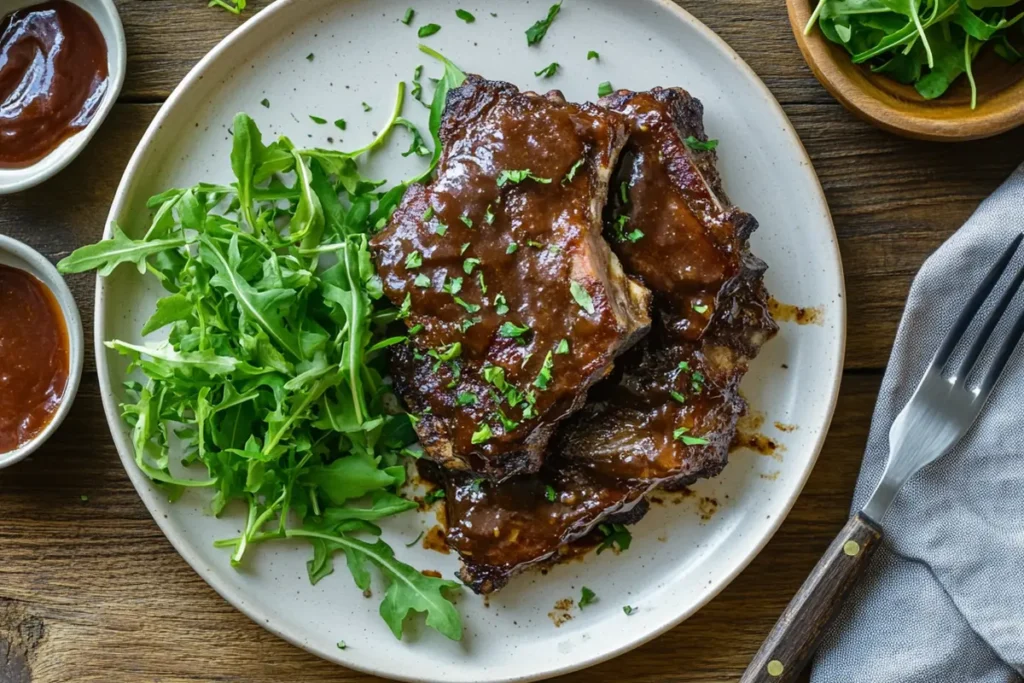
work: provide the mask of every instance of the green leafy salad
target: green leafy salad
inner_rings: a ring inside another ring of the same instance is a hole
[[[846,48],[855,63],[869,65],[874,72],[882,73],[900,82],[913,85],[922,98],[933,99],[943,95],[957,78],[965,74],[972,91],[971,107],[977,107],[977,91],[972,64],[982,48],[991,43],[995,52],[1013,64],[1021,59],[1019,30],[1011,34],[1010,30],[1024,18],[1024,3],[1019,0],[819,0],[804,32],[810,33],[816,21],[827,39]]]
[[[461,619],[451,600],[459,583],[426,575],[399,561],[374,522],[418,506],[400,494],[416,438],[409,415],[402,413],[386,381],[385,347],[405,341],[392,324],[409,313],[387,302],[371,262],[367,236],[384,225],[411,180],[384,190],[385,182],[364,178],[357,161],[402,126],[413,133],[412,154],[430,155],[414,125],[401,117],[405,84],[400,84],[395,109],[383,131],[368,146],[351,153],[322,149],[299,149],[285,136],[266,145],[254,120],[244,113],[235,117],[230,162],[235,181],[229,185],[200,183],[192,187],[171,189],[149,199],[152,218],[141,239],[132,239],[115,224],[110,239],[76,250],[58,265],[64,274],[95,270],[103,277],[125,263],[157,279],[165,291],[140,333],[160,332],[166,341],[138,343],[110,339],[105,345],[128,357],[135,381],[128,382],[121,414],[130,428],[136,466],[173,498],[189,488],[210,489],[212,513],[219,516],[232,502],[245,507],[244,530],[239,537],[217,541],[237,567],[255,545],[282,539],[306,539],[312,548],[307,571],[313,584],[333,572],[333,556],[340,550],[359,590],[369,591],[374,567],[387,585],[379,613],[399,639],[410,611],[426,614],[426,624],[453,640],[462,638]],[[445,65],[429,108],[434,147],[429,167],[416,181],[430,176],[440,154],[438,132],[447,91],[463,82],[465,74],[434,51],[421,47]]]

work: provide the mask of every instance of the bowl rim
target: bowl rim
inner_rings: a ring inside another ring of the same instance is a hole
[[[69,361],[67,381],[57,409],[46,426],[32,438],[11,451],[0,453],[0,470],[21,461],[33,453],[54,434],[69,412],[77,394],[84,365],[84,334],[80,315],[74,298],[64,279],[50,261],[33,248],[13,238],[0,235],[0,254],[9,255],[15,263],[12,267],[18,267],[37,278],[54,296],[60,308],[67,332]]]
[[[127,49],[122,20],[113,0],[68,0],[90,14],[103,32],[106,23],[113,34],[113,41],[107,41],[108,66],[108,87],[93,118],[85,128],[66,139],[44,157],[31,165],[23,168],[5,169],[0,174],[0,195],[16,193],[39,185],[60,172],[77,157],[88,144],[112,109],[118,98],[122,88],[127,68]],[[3,15],[34,4],[41,0],[15,0],[10,7],[3,8]],[[107,17],[99,16],[95,8],[102,8]],[[8,176],[7,180],[2,179],[4,175]]]
[[[818,30],[806,35],[803,30],[812,15],[814,0],[786,0],[789,19],[795,39],[805,61],[819,82],[845,107],[856,115],[887,131],[911,138],[933,141],[966,141],[990,137],[1006,132],[1024,124],[1024,78],[1002,92],[999,97],[1012,105],[988,111],[972,112],[969,116],[941,119],[897,110],[868,93],[836,64],[836,60],[828,42]]]

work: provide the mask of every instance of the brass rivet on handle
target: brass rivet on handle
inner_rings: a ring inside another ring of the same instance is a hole
[[[782,662],[778,660],[771,660],[767,665],[767,673],[774,677],[780,676],[784,671],[784,666]]]
[[[849,540],[844,544],[843,549],[845,554],[852,557],[858,555],[861,550],[859,543],[853,540]]]

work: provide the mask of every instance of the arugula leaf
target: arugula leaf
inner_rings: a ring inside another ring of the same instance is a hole
[[[421,182],[429,178],[435,169],[440,158],[442,147],[440,139],[440,126],[449,91],[460,86],[466,80],[466,75],[456,66],[439,53],[424,45],[420,45],[418,49],[443,63],[444,71],[442,78],[437,82],[432,101],[429,122],[429,128],[434,144],[434,150],[429,167],[420,175],[408,182],[411,183]]]
[[[526,31],[527,45],[532,46],[538,44],[546,35],[551,25],[560,12],[562,0],[550,7],[547,16],[543,19],[539,20]]]
[[[145,273],[147,268],[147,258],[167,250],[173,250],[186,244],[185,238],[172,239],[132,240],[126,236],[117,223],[112,222],[112,237],[99,243],[82,247],[60,261],[57,266],[60,273],[78,273],[96,269],[101,276],[108,276],[121,263],[135,263],[140,273]]]

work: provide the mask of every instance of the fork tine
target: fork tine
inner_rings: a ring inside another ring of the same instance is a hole
[[[983,398],[987,396],[998,381],[1010,358],[1024,334],[1024,311],[1018,317],[1007,337],[999,349],[996,357],[991,367],[979,386],[979,392]]]
[[[1005,271],[1010,261],[1024,238],[1024,233],[1020,233],[1012,242],[985,278],[964,308],[933,357],[932,365],[937,368],[944,366],[949,359],[957,344]]]
[[[958,378],[965,381],[977,362],[983,350],[989,341],[994,330],[1024,282],[1024,266],[1017,273],[1011,283],[1003,294],[981,330],[969,348],[957,374]]]

